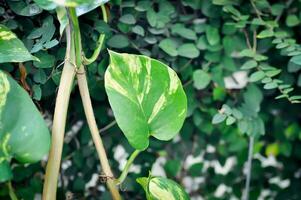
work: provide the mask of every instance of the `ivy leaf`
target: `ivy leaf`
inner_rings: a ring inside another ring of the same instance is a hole
[[[236,119],[234,117],[231,116],[227,117],[226,124],[227,125],[233,125],[231,124],[235,123]]]
[[[0,25],[0,63],[9,62],[23,62],[33,60],[38,60],[38,59],[30,54],[22,42],[22,41],[17,38],[17,36],[6,27],[4,25]]]
[[[188,200],[190,199],[188,195],[182,187],[177,183],[170,179],[165,178],[161,177],[153,177],[149,176],[151,177],[145,177],[137,178],[137,182],[142,186],[146,193],[146,197],[148,200],[167,199],[175,199]]]
[[[287,23],[285,24],[289,27],[292,27],[297,26],[300,22],[299,18],[295,15],[293,13],[292,15],[288,15],[285,22]]]
[[[195,70],[193,74],[193,84],[195,88],[199,90],[203,89],[207,87],[211,80],[211,79],[210,75],[206,72],[202,70],[198,69],[200,70]]]
[[[118,34],[116,35],[115,35],[108,40],[107,43],[110,47],[117,48],[124,48],[128,46],[129,46],[129,42],[128,38],[123,35]]]
[[[110,64],[105,73],[105,87],[109,100],[111,106],[117,122],[119,126],[125,135],[129,142],[134,148],[142,150],[147,148],[149,144],[149,137],[152,136],[160,140],[170,140],[178,133],[183,124],[187,110],[187,100],[181,83],[175,72],[166,65],[154,59],[144,56],[125,54],[120,54],[109,50],[110,58]]]
[[[214,45],[218,44],[220,41],[220,37],[219,32],[217,28],[211,26],[207,26],[206,29],[206,37],[208,41],[209,44],[213,46]]]
[[[24,16],[33,16],[38,14],[42,12],[42,9],[38,7],[35,3],[30,2],[21,0],[19,1],[8,0],[6,1],[12,11],[19,15]]]
[[[301,68],[301,55],[296,55],[298,56],[293,56],[290,60],[288,66],[288,71],[291,72],[296,72],[300,70]]]
[[[46,52],[42,51],[35,54],[35,56],[41,61],[37,62],[39,61],[34,61],[33,64],[35,67],[40,68],[52,68],[54,66],[55,62],[55,56],[49,54]]]
[[[194,58],[198,57],[200,53],[199,51],[193,43],[189,43],[181,45],[178,49],[178,54],[181,56],[188,58]]]
[[[178,46],[176,42],[173,40],[168,38],[166,39],[165,39],[161,41],[160,40],[159,46],[162,50],[171,56],[176,56],[178,55],[177,46]]]
[[[246,61],[242,66],[241,69],[251,69],[257,67],[258,63],[254,60],[248,60],[250,61]]]
[[[227,116],[226,115],[221,113],[216,113],[218,114],[215,114],[212,120],[212,124],[217,124],[223,122],[225,120]]]
[[[264,38],[272,37],[274,34],[273,30],[271,29],[267,29],[262,31],[257,35],[257,38],[263,39]]]
[[[121,16],[119,20],[121,22],[125,24],[127,24],[131,25],[136,23],[136,20],[132,14],[126,14],[122,16]]]
[[[265,73],[262,71],[257,71],[253,73],[250,75],[249,81],[252,82],[256,82],[264,78],[265,77]]]
[[[173,34],[177,34],[184,38],[191,40],[196,40],[197,38],[197,37],[196,33],[192,30],[187,28],[182,24],[176,24],[174,25],[173,25],[171,29],[172,33]]]

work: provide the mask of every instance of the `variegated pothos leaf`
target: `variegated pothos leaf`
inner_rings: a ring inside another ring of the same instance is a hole
[[[129,142],[134,148],[142,150],[148,147],[149,143],[149,137],[152,136],[160,140],[170,140],[178,133],[183,124],[187,110],[187,99],[181,83],[177,75],[173,70],[163,63],[154,59],[142,55],[120,54],[109,50],[110,58],[110,64],[105,74],[105,87],[114,115],[119,126],[127,138]]]
[[[10,29],[5,26],[0,24],[0,63],[11,62],[23,62],[31,60],[38,60],[38,59],[30,54],[26,48],[21,40],[17,38],[17,37]]]
[[[0,70],[0,176],[1,174],[0,182],[11,177],[11,172],[9,167],[8,169],[8,163],[11,158],[14,158],[23,163],[29,163],[36,162],[42,158],[48,152],[50,145],[50,136],[49,131],[41,115],[25,90],[18,85],[19,84],[9,76]]]
[[[185,191],[180,185],[173,181],[173,180],[161,177],[152,177],[151,174],[149,178],[144,177],[138,178],[137,181],[144,189],[146,193],[146,196],[147,200],[164,200],[168,199],[169,200],[188,200],[190,199],[188,195]]]

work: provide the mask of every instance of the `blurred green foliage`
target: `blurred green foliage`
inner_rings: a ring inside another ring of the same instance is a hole
[[[300,104],[291,104],[300,101],[301,73],[300,27],[301,13],[301,0],[278,1],[256,0],[245,1],[241,0],[159,0],[155,1],[139,0],[114,0],[108,3],[109,23],[105,24],[98,8],[80,17],[83,46],[89,56],[94,50],[99,33],[106,33],[106,43],[98,62],[87,66],[89,85],[98,124],[102,128],[114,120],[104,89],[104,72],[108,64],[108,54],[106,48],[121,52],[144,54],[160,60],[173,68],[181,78],[188,98],[188,112],[186,120],[178,138],[169,143],[151,139],[149,149],[136,158],[135,164],[141,166],[141,174],[130,173],[129,177],[121,187],[125,199],[144,199],[143,190],[134,180],[139,176],[147,176],[155,161],[162,157],[166,159],[162,167],[167,176],[185,186],[191,197],[201,196],[206,199],[241,199],[245,178],[243,170],[247,158],[248,142],[248,135],[256,135],[252,173],[250,199],[258,199],[260,195],[265,199],[300,199],[301,127]],[[60,35],[60,26],[55,11],[40,10],[32,1],[0,1],[0,22],[16,33],[30,52],[42,62],[24,62],[27,74],[25,80],[31,89],[32,97],[47,118],[51,119],[65,51],[65,37]],[[74,89],[68,115],[67,132],[64,146],[62,172],[58,199],[65,199],[65,195],[69,190],[75,198],[96,199],[110,199],[109,194],[103,190],[102,183],[98,181],[96,185],[86,189],[86,184],[99,170],[99,163],[90,136],[84,115],[78,90]],[[41,193],[45,161],[34,165],[22,166],[15,162],[13,184],[17,194],[24,199],[33,200],[35,193]],[[122,145],[129,154],[132,149],[118,127],[115,125],[101,133],[114,171],[119,174],[119,160],[113,158],[117,145]],[[0,68],[10,73],[15,79],[20,80],[24,78],[16,64],[1,64]],[[0,198],[7,199],[7,189],[5,185],[0,185]],[[219,166],[228,166],[225,174],[218,170]],[[217,191],[222,185],[226,188],[223,193]],[[18,2],[22,7],[13,6]]]

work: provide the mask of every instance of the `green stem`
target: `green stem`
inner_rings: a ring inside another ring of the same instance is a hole
[[[76,65],[77,67],[81,66],[82,62],[81,64],[81,41],[80,30],[75,8],[68,8],[69,13],[71,21],[72,21],[72,27],[74,35],[75,53]]]
[[[129,171],[130,167],[132,164],[134,160],[139,154],[142,151],[138,150],[135,150],[131,155],[128,160],[120,176],[116,181],[116,183],[117,185],[122,183],[125,179],[126,178]]]
[[[74,27],[73,32],[74,30],[74,40],[75,46],[79,47],[75,49],[75,53],[77,61],[76,63],[78,84],[83,105],[88,124],[96,150],[97,151],[101,166],[104,173],[109,178],[107,181],[107,185],[110,191],[113,200],[120,200],[122,199],[116,186],[114,182],[114,176],[110,167],[102,140],[99,134],[99,130],[97,126],[94,114],[87,81],[84,65],[82,63],[82,57],[80,56],[82,51],[81,42],[80,30],[77,17],[74,8],[69,8],[69,19],[71,23],[72,27]]]
[[[249,139],[248,155],[247,166],[246,165],[247,169],[246,176],[245,189],[243,195],[242,200],[249,200],[250,183],[251,179],[252,163],[253,154],[254,142],[254,136],[250,136]]]
[[[14,190],[10,181],[8,183],[9,195],[11,199],[12,200],[18,200],[17,196],[14,191]]]
[[[83,59],[83,61],[84,65],[88,65],[92,63],[96,60],[99,55],[100,52],[105,38],[105,34],[101,34],[99,37],[97,44],[97,46],[92,55],[90,58],[86,58],[84,54]],[[107,22],[108,20],[107,18],[107,14],[106,9],[104,5],[101,5],[101,8],[104,22],[108,23]]]

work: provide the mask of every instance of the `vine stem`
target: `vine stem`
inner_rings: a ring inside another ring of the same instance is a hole
[[[78,84],[82,100],[85,113],[92,137],[94,143],[101,163],[102,169],[106,177],[108,177],[107,181],[107,185],[109,189],[114,200],[119,200],[122,198],[121,197],[115,183],[114,182],[114,176],[110,167],[102,140],[99,134],[99,133],[95,118],[91,101],[88,86],[84,67],[82,66],[81,66],[77,74]]]
[[[77,75],[78,85],[87,121],[92,137],[93,141],[95,145],[102,169],[106,177],[108,177],[107,181],[107,185],[114,200],[121,200],[121,197],[114,181],[114,176],[110,167],[109,163],[103,143],[101,138],[99,134],[99,129],[98,129],[94,114],[87,81],[84,65],[81,64],[82,60],[81,61],[81,57],[77,57],[79,59],[79,62],[76,62],[77,71]],[[80,31],[77,16],[74,8],[69,8],[70,14],[70,20],[72,23],[73,27],[78,27],[73,31],[75,31],[74,36],[75,34],[74,40],[75,39],[74,43],[77,44],[76,53],[77,56],[81,55],[82,50],[81,46],[81,42]]]
[[[248,156],[247,165],[246,178],[244,194],[243,195],[242,200],[249,200],[250,181],[251,179],[252,162],[253,153],[254,141],[254,136],[250,136],[249,139]]]
[[[138,150],[135,150],[131,155],[127,161],[127,162],[119,178],[115,181],[118,185],[122,183],[125,179],[126,178],[129,171],[130,167],[132,164],[134,160],[139,154],[142,151]]]
[[[83,64],[88,65],[94,62],[97,58],[98,57],[101,50],[102,46],[103,43],[105,38],[105,34],[101,34],[99,37],[97,44],[97,46],[94,51],[91,57],[90,58],[86,58],[84,54],[83,59]],[[108,21],[108,19],[106,9],[104,4],[100,6],[102,7],[101,8],[104,22],[107,23]]]
[[[18,200],[17,195],[16,196],[13,186],[12,188],[12,184],[10,180],[7,184],[8,185],[9,195],[11,199],[12,200]]]
[[[67,46],[66,51],[65,62],[61,77],[60,83],[56,100],[53,122],[51,147],[47,164],[46,169],[45,180],[43,190],[43,200],[56,200],[57,183],[60,167],[62,150],[63,148],[63,141],[65,129],[68,106],[72,87],[75,75],[74,64],[75,57],[71,38],[71,32],[70,27],[71,26],[67,25],[66,30]]]

